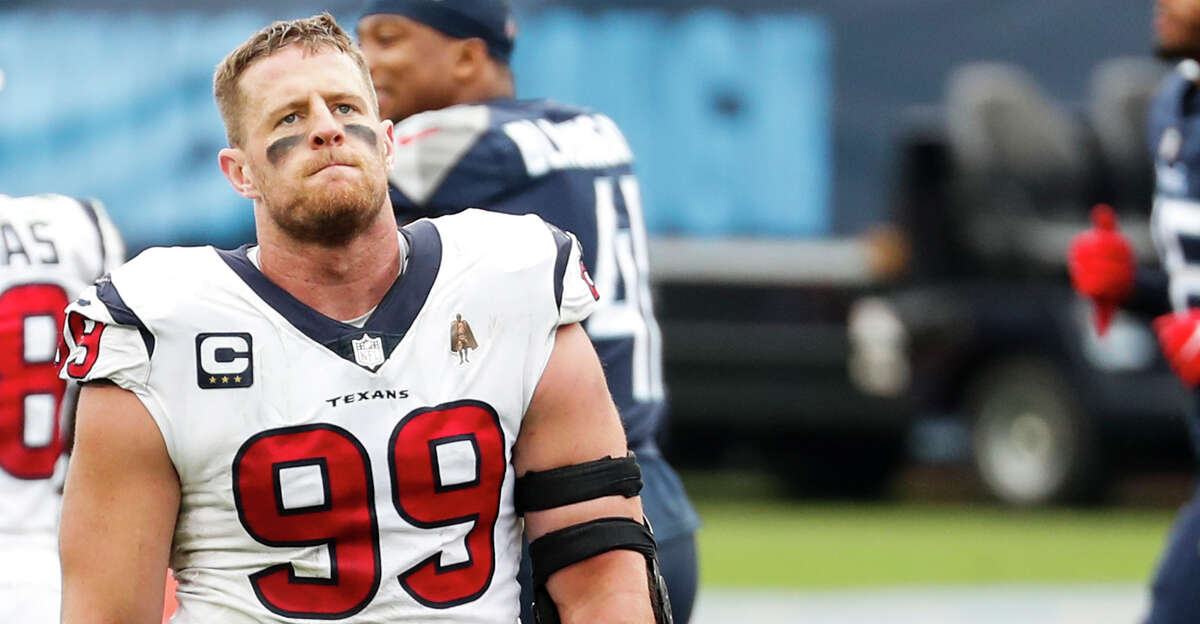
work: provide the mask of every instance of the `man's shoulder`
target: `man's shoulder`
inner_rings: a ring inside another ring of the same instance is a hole
[[[556,229],[535,214],[515,215],[476,209],[470,209],[451,215],[435,218],[428,220],[437,226],[442,241],[445,256],[467,260],[466,264],[473,264],[477,260],[484,260],[484,266],[502,271],[535,263],[556,256],[557,240]]]
[[[463,242],[470,245],[488,247],[506,247],[518,244],[531,235],[539,235],[545,232],[549,226],[543,219],[534,214],[515,215],[479,209],[468,209],[454,214],[428,219],[429,223],[435,224],[443,241],[456,243]]]
[[[45,223],[59,229],[70,228],[86,231],[92,231],[101,219],[108,220],[102,210],[98,209],[98,201],[57,194],[38,194],[40,195],[16,196],[0,195],[0,214],[9,222],[35,222]]]
[[[488,104],[494,112],[495,126],[501,126],[514,120],[544,119],[554,122],[561,121],[585,114],[597,114],[594,110],[587,107],[574,105],[548,99],[534,99],[532,100],[508,100],[492,102]]]
[[[12,196],[0,194],[0,206],[5,210],[23,209],[48,210],[78,209],[82,202],[78,199],[64,195],[49,193],[44,194],[21,196]]]
[[[467,104],[417,114],[397,124],[395,131],[395,157],[389,180],[403,195],[415,204],[422,205],[428,202],[453,170],[461,168],[487,168],[501,171],[505,162],[503,145],[494,145],[497,137],[494,131],[492,108],[484,104]],[[476,193],[480,192],[468,186],[459,192]],[[492,160],[486,159],[480,150],[488,152],[493,156]],[[472,185],[488,182],[475,177]]]
[[[1165,74],[1159,83],[1151,101],[1149,114],[1152,122],[1173,122],[1173,118],[1181,114],[1184,108],[1180,105],[1183,99],[1191,89],[1191,84],[1200,78],[1200,65],[1193,61],[1183,61],[1175,69]]]
[[[218,257],[215,249],[210,246],[155,246],[144,249],[114,272],[130,278],[152,280],[167,279],[173,275],[178,276],[181,271],[190,272],[210,264]]]
[[[120,297],[131,305],[151,312],[156,309],[172,306],[212,293],[211,284],[223,274],[220,258],[212,247],[149,247],[115,270],[106,278]]]
[[[450,136],[467,137],[497,136],[503,134],[505,126],[515,121],[543,119],[555,124],[581,115],[597,113],[585,107],[571,105],[551,100],[517,100],[505,99],[455,105],[441,109],[426,111],[412,116],[396,124],[396,142],[399,147],[422,142],[427,146],[429,138]]]
[[[389,179],[411,204],[459,207],[489,205],[494,198],[509,195],[541,176],[559,169],[629,164],[633,155],[616,124],[608,117],[588,109],[547,100],[503,100],[484,103],[455,106],[419,114],[399,124],[396,130],[396,160]]]

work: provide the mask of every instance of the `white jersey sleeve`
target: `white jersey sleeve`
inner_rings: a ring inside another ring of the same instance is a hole
[[[107,380],[136,394],[143,394],[149,373],[149,349],[146,331],[123,304],[108,278],[102,278],[97,284],[89,287],[68,307],[63,334],[67,352],[60,374],[61,378],[84,382]]]
[[[582,259],[582,246],[573,234],[559,231],[553,226],[547,225],[555,231],[556,240],[560,233],[569,239],[569,248],[566,262],[561,274],[562,286],[562,296],[559,305],[560,325],[583,321],[590,315],[599,299],[599,294]]]

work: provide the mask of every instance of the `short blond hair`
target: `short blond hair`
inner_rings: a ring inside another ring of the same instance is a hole
[[[358,66],[368,91],[367,100],[374,114],[378,117],[378,104],[366,60],[359,48],[327,11],[308,18],[285,21],[277,21],[262,29],[226,56],[216,68],[213,81],[214,95],[225,126],[230,146],[240,146],[243,138],[240,120],[237,115],[241,104],[239,85],[240,78],[253,63],[291,45],[300,45],[307,54],[332,50],[348,55]]]

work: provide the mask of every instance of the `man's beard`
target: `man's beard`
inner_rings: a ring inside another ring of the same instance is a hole
[[[372,184],[372,176],[362,176],[356,184],[333,189],[322,187],[313,192],[302,192],[294,194],[278,205],[264,198],[268,214],[281,230],[297,241],[331,247],[343,245],[368,229],[378,216],[385,203],[387,196],[386,183]]]
[[[1154,53],[1159,59],[1173,61],[1188,59],[1200,59],[1200,21],[1167,18],[1169,26],[1168,30],[1170,34],[1157,31],[1154,40]]]
[[[1190,58],[1197,58],[1200,54],[1200,50],[1195,49],[1182,46],[1170,46],[1159,42],[1155,42],[1154,49],[1154,53],[1157,58],[1167,61],[1175,61]]]

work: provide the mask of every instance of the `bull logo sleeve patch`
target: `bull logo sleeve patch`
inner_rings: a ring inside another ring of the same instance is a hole
[[[197,383],[201,389],[250,387],[253,382],[253,373],[252,338],[250,333],[201,333],[196,336]]]

